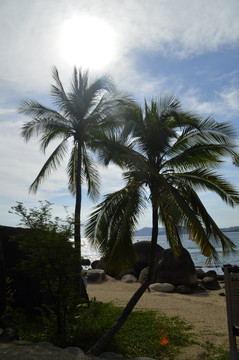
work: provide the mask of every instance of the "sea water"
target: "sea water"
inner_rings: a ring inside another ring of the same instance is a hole
[[[235,243],[237,250],[235,253],[231,253],[227,256],[223,256],[222,249],[220,246],[220,244],[214,245],[218,253],[219,258],[219,262],[212,261],[210,265],[206,265],[207,258],[201,254],[200,250],[197,244],[193,240],[189,239],[188,234],[183,234],[181,238],[183,246],[188,250],[194,263],[196,267],[202,267],[203,271],[207,271],[211,269],[215,270],[219,274],[223,274],[222,266],[226,264],[237,265],[239,266],[239,232],[225,232],[225,235],[231,239]],[[91,262],[95,260],[99,260],[101,256],[99,252],[96,247],[91,246],[86,238],[82,238],[82,256],[90,260]],[[164,249],[169,248],[165,235],[158,235],[158,244],[164,248]],[[138,236],[134,238],[134,242],[145,241],[150,241],[152,237],[148,236]]]

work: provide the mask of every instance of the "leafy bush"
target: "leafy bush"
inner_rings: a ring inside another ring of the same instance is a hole
[[[41,299],[40,306],[46,304],[48,306],[42,306],[41,310],[43,318],[51,324],[55,323],[57,333],[63,336],[66,328],[66,323],[71,316],[80,300],[79,286],[80,282],[80,273],[77,264],[77,255],[70,239],[73,234],[74,222],[69,215],[64,221],[57,217],[52,220],[51,207],[51,203],[47,201],[43,202],[40,201],[40,207],[27,209],[19,202],[12,208],[11,212],[19,216],[23,225],[28,229],[23,235],[16,236],[12,240],[17,242],[22,255],[21,259],[16,266],[16,272],[20,274],[23,273],[27,278],[31,278],[39,284],[38,292]]]

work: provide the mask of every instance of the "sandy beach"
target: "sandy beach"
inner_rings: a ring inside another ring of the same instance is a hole
[[[178,354],[177,360],[198,360],[207,359],[209,341],[215,347],[221,346],[225,349],[229,349],[228,340],[227,315],[226,310],[226,300],[225,296],[220,296],[219,293],[225,293],[224,284],[221,282],[221,290],[207,291],[207,295],[203,294],[198,294],[186,295],[175,293],[146,292],[143,295],[136,306],[137,309],[153,309],[166,314],[168,316],[178,316],[193,325],[193,330],[197,344],[191,345],[184,348],[182,353]],[[116,305],[125,306],[140,284],[129,284],[114,280],[109,280],[100,284],[88,284],[87,289],[90,298],[95,297],[97,301],[108,302],[112,302]]]

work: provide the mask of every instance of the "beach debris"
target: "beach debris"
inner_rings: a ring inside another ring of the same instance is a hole
[[[165,346],[169,344],[169,339],[166,337],[164,332],[161,333],[161,338],[160,345]]]

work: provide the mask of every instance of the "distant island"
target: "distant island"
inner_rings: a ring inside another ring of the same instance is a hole
[[[134,234],[134,236],[151,236],[152,228],[150,227],[145,227],[141,229],[136,231]],[[224,232],[239,232],[239,226],[235,226],[231,227],[225,228],[219,228]],[[158,235],[165,235],[165,229],[160,227],[159,228]],[[184,233],[188,233],[185,227],[184,229],[183,227],[182,232]]]

